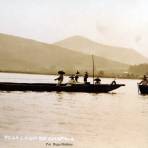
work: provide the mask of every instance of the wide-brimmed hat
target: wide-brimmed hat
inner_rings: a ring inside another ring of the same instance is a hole
[[[100,78],[96,78],[93,80],[97,81],[101,81],[101,79]]]
[[[65,74],[65,72],[61,70],[62,71],[58,71],[58,74]]]

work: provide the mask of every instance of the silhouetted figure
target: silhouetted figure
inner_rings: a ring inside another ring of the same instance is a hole
[[[53,80],[58,80],[58,85],[61,85],[63,81],[65,72],[63,71],[58,71],[59,77]]]
[[[111,83],[111,85],[116,85],[117,83],[116,84],[116,79],[114,79]]]
[[[74,75],[72,75],[68,78],[70,78],[70,82],[69,80],[68,85],[71,85],[76,84],[76,80],[73,78],[75,78]]]
[[[94,79],[96,85],[101,84],[101,79],[98,77]]]
[[[75,75],[75,81],[78,82],[79,74],[80,74],[78,70]]]
[[[85,72],[84,77],[84,83],[87,84],[88,74],[89,73]]]
[[[139,84],[144,85],[148,85],[148,80],[146,76],[145,74],[142,80]]]

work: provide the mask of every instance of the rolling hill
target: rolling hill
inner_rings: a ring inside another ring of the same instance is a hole
[[[88,39],[80,36],[74,36],[69,38],[68,38],[61,41],[55,43],[54,45],[58,45],[58,46],[70,49],[74,51],[76,51],[88,54],[89,53],[93,52],[96,56],[98,56],[123,63],[131,65],[144,63],[148,63],[148,58],[147,58],[143,56],[135,50],[126,48],[116,47],[109,46],[103,45]]]
[[[56,71],[63,69],[67,73],[72,73],[76,71],[77,69],[81,72],[87,71],[91,72],[92,70],[92,65],[91,56],[86,54],[75,51],[74,51],[67,49],[54,45],[44,43],[32,40],[5,34],[0,34],[0,71],[5,72],[16,72],[31,73],[50,74],[54,74],[58,72]],[[97,71],[98,70],[104,70],[112,72],[119,71],[125,71],[128,69],[128,65],[117,62],[112,61],[101,57],[95,56],[95,62]]]

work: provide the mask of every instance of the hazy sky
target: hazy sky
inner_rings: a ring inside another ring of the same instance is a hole
[[[80,35],[85,36],[89,38],[104,44],[127,47],[134,48],[148,57],[148,1],[146,0],[0,0],[0,32],[34,39],[50,43],[69,37],[75,35]]]

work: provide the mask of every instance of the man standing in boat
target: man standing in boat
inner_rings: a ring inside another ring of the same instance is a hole
[[[80,74],[78,70],[75,75],[75,81],[78,82],[79,74]]]
[[[88,72],[85,72],[84,77],[84,83],[87,84],[88,74]]]
[[[59,77],[54,80],[58,80],[58,85],[61,85],[63,81],[65,72],[63,71],[58,71]]]

